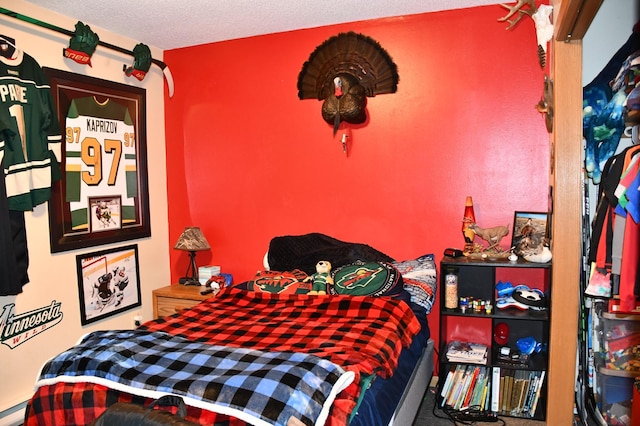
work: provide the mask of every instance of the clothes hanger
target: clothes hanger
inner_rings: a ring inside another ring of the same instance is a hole
[[[17,48],[15,44],[15,39],[0,34],[0,55],[7,58],[11,58],[15,52]]]

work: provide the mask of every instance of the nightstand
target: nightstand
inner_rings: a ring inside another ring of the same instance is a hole
[[[176,284],[153,290],[153,312],[154,318],[162,317],[167,315],[171,315],[183,309],[192,307],[204,300],[213,297],[213,294],[202,295],[199,293],[207,287],[201,286],[186,286]]]

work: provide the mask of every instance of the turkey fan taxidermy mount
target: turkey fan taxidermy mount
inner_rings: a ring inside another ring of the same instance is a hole
[[[399,79],[396,65],[386,51],[373,39],[365,35],[349,32],[339,34],[326,40],[313,51],[303,66],[298,78],[298,95],[301,100],[315,98],[322,101],[322,118],[333,127],[334,136],[342,121],[354,124],[363,123],[366,119],[366,98],[381,94],[396,92]]]

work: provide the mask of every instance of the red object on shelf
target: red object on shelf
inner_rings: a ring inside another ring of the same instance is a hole
[[[509,327],[505,322],[500,322],[495,325],[493,334],[494,340],[498,345],[503,346],[507,345],[508,341],[509,333]]]
[[[608,312],[613,313],[623,313],[640,314],[640,302],[637,302],[635,308],[629,311],[625,311],[621,309],[620,303],[620,299],[610,299],[608,303]]]

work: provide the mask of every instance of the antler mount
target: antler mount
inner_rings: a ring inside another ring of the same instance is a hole
[[[516,4],[512,6],[505,4],[501,4],[499,5],[509,10],[509,13],[505,16],[497,20],[503,22],[505,21],[509,23],[507,30],[512,28],[521,20],[524,15],[532,16],[537,10],[537,6],[534,0],[518,0]],[[517,13],[516,17],[510,20],[511,17],[516,14]],[[525,10],[524,6],[528,6],[530,8]]]

